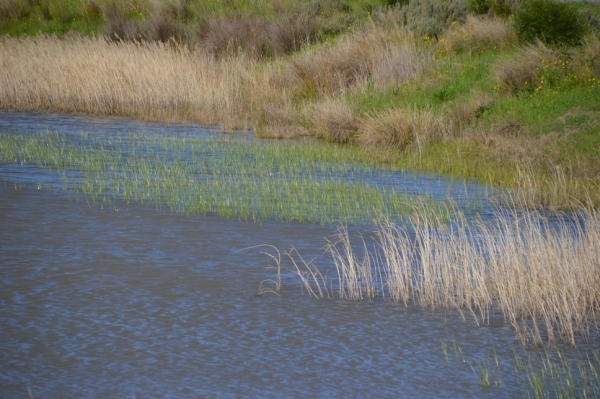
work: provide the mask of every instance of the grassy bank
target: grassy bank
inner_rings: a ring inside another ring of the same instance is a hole
[[[253,129],[259,137],[276,138],[310,136],[367,149],[396,168],[427,171],[472,179],[511,190],[520,205],[560,208],[600,204],[600,85],[600,42],[594,33],[599,7],[586,4],[574,5],[586,21],[588,33],[576,44],[528,41],[520,36],[513,19],[496,10],[497,16],[468,14],[467,4],[457,0],[436,8],[432,14],[422,13],[427,1],[423,0],[389,6],[377,1],[327,2],[169,2],[161,3],[129,2],[118,8],[114,2],[82,2],[79,17],[96,37],[81,37],[76,35],[3,37],[0,41],[0,109],[116,115],[153,120],[190,120],[209,125],[219,124],[224,130]],[[3,31],[18,36],[18,28],[34,16],[33,8],[14,14],[3,22]],[[84,4],[89,11],[96,6],[96,25],[82,12]],[[289,22],[292,16],[302,23],[297,26]]]

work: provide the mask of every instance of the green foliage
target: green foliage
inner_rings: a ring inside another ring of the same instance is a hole
[[[492,13],[497,16],[506,18],[510,16],[513,12],[519,0],[467,0],[467,10],[472,13],[480,15]]]
[[[587,26],[590,31],[596,34],[600,32],[600,20],[592,11],[588,9],[584,9],[579,11],[580,16],[583,21]]]
[[[467,0],[467,11],[476,14],[480,15],[487,14],[489,11],[491,7],[491,0]]]
[[[587,28],[574,7],[570,4],[560,3],[550,0],[527,0],[515,11],[514,18],[514,25],[520,40],[524,42],[529,42],[539,40],[547,44],[558,45],[568,45],[572,46],[580,44],[584,36],[587,32]]]
[[[407,5],[409,4],[409,0],[385,0],[386,5],[391,6],[395,6],[397,5],[402,6]]]
[[[463,23],[466,19],[467,9],[465,0],[412,0],[406,8],[406,15],[407,27],[419,34],[431,37],[438,37],[440,34],[454,23]]]

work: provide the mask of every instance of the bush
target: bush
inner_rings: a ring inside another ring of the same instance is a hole
[[[297,51],[304,45],[316,39],[320,28],[316,11],[307,6],[298,6],[286,11],[275,21],[268,19],[263,16],[253,15],[238,16],[234,15],[218,15],[212,16],[203,21],[197,33],[201,45],[209,52],[218,56],[222,56],[233,53],[244,52],[252,58],[257,59],[285,54]]]
[[[143,25],[141,29],[141,38],[147,41],[159,41],[165,43],[170,40],[174,40],[178,43],[183,44],[188,44],[188,39],[182,24],[174,18],[177,18],[165,9],[156,9],[149,18]]]
[[[572,46],[580,44],[584,35],[587,33],[587,27],[572,4],[560,3],[550,0],[525,0],[519,8],[515,11],[514,18],[514,22],[515,28],[520,40],[528,42],[539,40],[547,44],[558,45],[568,45]]]
[[[463,0],[412,0],[406,8],[406,15],[407,27],[419,34],[437,38],[440,34],[454,23],[461,23],[465,21],[467,13],[466,2]]]
[[[28,3],[26,0],[4,0],[0,2],[0,23],[1,23],[7,20],[16,20],[26,15],[29,10]]]
[[[491,13],[497,16],[506,18],[510,16],[513,12],[519,0],[467,0],[467,11],[478,15],[489,14]]]
[[[105,37],[111,41],[134,41],[140,39],[139,27],[135,23],[127,14],[127,9],[125,4],[114,1],[106,2],[103,12],[104,16],[107,22],[107,27],[105,31]]]
[[[594,33],[600,33],[600,21],[591,11],[586,9],[587,10],[580,10],[580,16],[583,21],[587,26],[589,30],[590,31]]]

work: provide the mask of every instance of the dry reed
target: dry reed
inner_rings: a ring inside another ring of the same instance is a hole
[[[518,335],[523,342],[539,343],[546,337],[548,341],[565,340],[575,345],[577,335],[587,337],[598,330],[600,303],[600,215],[592,211],[576,215],[573,219],[561,218],[550,220],[540,214],[499,211],[494,221],[467,224],[463,216],[458,214],[459,223],[450,226],[417,213],[410,228],[383,221],[377,228],[375,249],[369,251],[363,239],[356,251],[347,230],[341,227],[336,240],[327,244],[338,274],[338,281],[304,280],[304,284],[311,287],[309,292],[327,291],[330,296],[337,287],[339,297],[352,300],[368,299],[388,295],[392,300],[432,308],[456,309],[471,315],[478,324],[486,324],[497,312],[516,329]],[[299,261],[295,265],[297,274],[302,274],[307,268]],[[311,264],[312,275],[321,275],[317,268]]]
[[[513,29],[503,20],[495,18],[491,18],[469,15],[464,25],[454,25],[443,34],[439,44],[444,51],[463,52],[474,52],[492,48],[502,48],[517,42],[517,37]]]
[[[311,111],[310,119],[313,130],[317,137],[322,138],[328,141],[343,143],[350,141],[355,135],[358,128],[358,124],[359,120],[356,114],[344,99],[334,98],[327,98],[319,102],[315,103]]]
[[[443,116],[429,108],[407,110],[402,108],[390,109],[363,119],[357,135],[357,141],[366,145],[375,145],[389,147],[393,147],[403,149],[414,143],[420,150],[423,145],[434,140],[450,137],[452,136],[452,127],[444,122]]]
[[[209,124],[230,120],[234,116],[240,114],[239,87],[239,77],[248,66],[244,59],[239,57],[232,61],[220,61],[201,53],[190,53],[184,48],[173,49],[169,44],[155,43],[109,43],[99,38],[77,38],[62,41],[48,35],[16,39],[5,37],[0,39],[0,108],[14,110],[44,111],[129,116],[143,119],[160,120],[187,119]]]

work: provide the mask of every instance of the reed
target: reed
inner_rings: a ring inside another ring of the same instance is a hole
[[[232,115],[240,115],[239,103],[235,100],[239,94],[239,77],[248,66],[242,57],[231,62],[221,61],[202,53],[190,53],[185,47],[178,47],[175,52],[168,43],[109,43],[99,38],[77,38],[61,41],[49,35],[14,39],[6,37],[0,38],[2,72],[0,76],[0,107],[4,109],[77,113],[97,115],[119,115],[151,120],[193,120],[207,124],[230,120]]]
[[[372,177],[384,177],[391,172],[367,166],[359,157],[365,154],[349,147],[331,146],[327,149],[318,143],[268,143],[175,136],[158,136],[131,133],[125,137],[90,137],[70,138],[50,133],[27,135],[16,133],[0,133],[0,163],[25,164],[58,171],[63,179],[63,188],[89,195],[92,201],[120,201],[139,203],[191,215],[215,214],[226,217],[254,220],[275,219],[330,224],[341,221],[352,224],[370,224],[377,215],[383,213],[395,219],[401,219],[409,210],[413,197],[377,183]]]
[[[376,244],[370,249],[360,240],[357,250],[346,229],[342,228],[334,241],[327,244],[338,274],[338,280],[328,283],[337,289],[339,298],[355,300],[389,296],[392,300],[430,308],[457,309],[465,318],[468,314],[479,324],[486,324],[498,313],[514,327],[522,342],[539,343],[545,338],[549,341],[564,340],[574,345],[578,336],[586,337],[598,331],[600,296],[600,218],[596,211],[588,211],[568,217],[548,218],[540,213],[499,210],[492,221],[468,223],[460,211],[454,210],[450,225],[433,213],[425,215],[426,207],[417,207],[411,224],[407,227],[385,221],[380,222],[375,232]]]
[[[71,36],[63,40],[47,36],[0,39],[0,105],[1,109],[115,115],[162,121],[188,120],[220,127],[227,132],[248,128],[263,138],[288,138],[310,136],[360,146],[366,153],[401,170],[418,170],[469,179],[510,191],[518,205],[559,208],[600,203],[595,132],[586,125],[566,131],[567,120],[574,110],[597,124],[596,111],[590,108],[597,85],[595,72],[600,64],[598,39],[588,38],[584,46],[570,53],[535,45],[517,49],[512,31],[500,21],[470,16],[466,25],[454,24],[436,44],[418,37],[401,23],[385,24],[372,20],[353,31],[295,49],[292,54],[258,59],[248,51],[212,51],[208,48],[181,45],[172,40],[152,42],[129,42]],[[176,16],[186,11],[164,9],[161,13]],[[561,140],[552,140],[562,128]],[[219,8],[217,2],[201,5]],[[571,93],[568,101],[559,92]]]
[[[501,390],[505,385],[505,379],[509,374],[513,374],[520,389],[522,397],[541,399],[550,397],[565,398],[595,398],[600,396],[600,354],[597,349],[584,349],[564,348],[557,345],[529,350],[525,355],[520,351],[513,349],[513,362],[507,359],[500,362],[494,344],[492,350],[487,350],[484,359],[471,353],[466,353],[454,337],[452,344],[442,341],[442,348],[446,361],[450,360],[450,352],[452,352],[456,364],[467,365],[472,369],[481,387]]]

